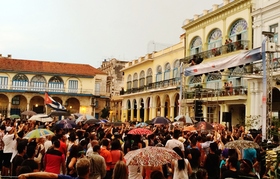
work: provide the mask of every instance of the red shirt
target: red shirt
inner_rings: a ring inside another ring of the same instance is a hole
[[[112,158],[111,153],[110,151],[103,147],[100,149],[100,154],[104,159],[106,163],[106,170],[109,171],[110,170],[110,166],[112,162]]]
[[[46,152],[45,157],[45,172],[49,172],[57,174],[60,174],[60,168],[62,163],[65,163],[65,155],[58,150],[52,149],[50,149]]]
[[[66,155],[67,147],[65,143],[60,140],[60,144],[59,151],[63,153],[65,155]]]

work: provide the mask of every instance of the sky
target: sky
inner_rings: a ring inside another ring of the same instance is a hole
[[[1,4],[0,19],[0,55],[5,56],[11,54],[12,58],[19,59],[88,64],[96,68],[100,67],[104,59],[108,60],[115,58],[119,60],[130,61],[145,55],[154,50],[158,50],[179,43],[180,39],[180,35],[184,33],[182,27],[185,19],[192,19],[195,14],[202,14],[204,9],[211,9],[213,4],[222,4],[223,0],[7,0],[0,0]]]

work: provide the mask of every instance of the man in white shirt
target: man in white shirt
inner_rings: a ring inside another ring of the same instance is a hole
[[[176,147],[179,147],[181,150],[184,155],[185,147],[184,149],[184,144],[180,141],[178,139],[180,135],[181,131],[179,130],[174,130],[173,138],[167,141],[167,142],[165,146],[167,148],[172,149]]]

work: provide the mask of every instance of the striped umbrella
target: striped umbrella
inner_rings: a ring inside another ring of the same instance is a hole
[[[28,138],[26,139],[33,138],[39,138],[51,135],[53,135],[55,134],[51,131],[47,129],[36,129],[34,130],[33,130],[27,133],[24,138]]]

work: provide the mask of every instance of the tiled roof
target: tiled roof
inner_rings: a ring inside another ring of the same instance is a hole
[[[94,76],[97,74],[106,74],[106,73],[91,66],[87,64],[81,64],[67,63],[57,62],[41,61],[29,60],[15,59],[4,57],[0,57],[0,71],[11,72],[16,71],[14,72],[20,73],[18,72],[26,73],[30,73],[51,74],[66,75],[87,76]]]

